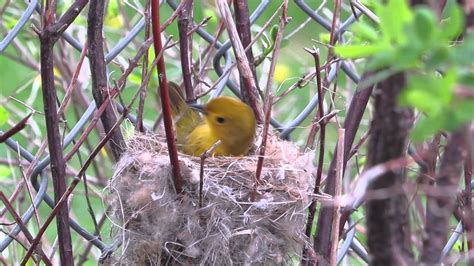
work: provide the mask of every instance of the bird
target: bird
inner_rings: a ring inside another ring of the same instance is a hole
[[[220,141],[220,143],[214,150],[212,156],[243,156],[247,154],[254,140],[256,129],[256,119],[253,111],[250,106],[235,98],[225,96],[221,96],[211,99],[206,105],[194,104],[187,104],[184,99],[184,93],[178,85],[169,81],[169,92],[171,109],[176,130],[176,141],[181,152],[189,155],[200,156],[206,151],[210,149],[216,142]]]

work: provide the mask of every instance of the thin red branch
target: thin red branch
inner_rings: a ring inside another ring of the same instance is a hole
[[[4,142],[7,139],[11,137],[26,127],[28,119],[30,118],[33,113],[30,113],[24,118],[14,126],[10,129],[8,130],[4,133],[0,135],[0,143]]]
[[[7,210],[9,211],[16,223],[20,228],[29,243],[33,243],[33,237],[26,226],[22,221],[21,218],[15,210],[14,208],[8,200],[4,193],[0,190],[0,198],[1,200],[4,204]],[[46,265],[52,265],[51,261],[48,258],[44,252],[41,248],[37,248],[36,250],[39,254]]]
[[[159,90],[162,106],[162,111],[166,137],[170,160],[172,167],[173,174],[176,191],[178,193],[182,193],[183,180],[180,171],[179,162],[175,140],[170,104],[168,84],[166,76],[166,71],[164,58],[162,55],[158,62],[157,70],[158,72]],[[160,25],[160,9],[159,0],[152,0],[152,26],[155,54],[158,55],[163,50],[161,38]]]

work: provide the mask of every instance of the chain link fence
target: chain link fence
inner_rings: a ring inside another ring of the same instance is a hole
[[[238,84],[232,80],[230,70],[233,66],[230,40],[223,42],[217,39],[203,27],[197,27],[195,37],[214,45],[216,51],[212,59],[213,67],[212,71],[221,79],[211,96],[220,95],[226,87],[236,94],[240,96]],[[21,215],[21,222],[25,225],[35,216],[35,210],[42,204],[54,208],[55,202],[47,192],[50,179],[47,169],[50,164],[50,157],[46,156],[37,162],[31,171],[30,180],[36,192],[31,204]],[[22,32],[27,30],[33,19],[37,18],[41,11],[39,0],[30,0],[14,26],[3,38],[0,43],[0,59],[9,45],[14,45],[15,40]],[[337,256],[337,263],[341,262],[350,250],[363,261],[368,262],[368,254],[366,248],[356,236],[356,221],[349,219],[347,226],[348,230],[340,244]],[[308,100],[302,111],[295,115],[289,122],[283,123],[273,118],[270,123],[279,131],[282,138],[290,139],[292,134],[309,116],[315,109],[318,103],[318,98],[317,94]],[[121,52],[134,42],[142,42],[138,35],[145,29],[145,17],[142,17],[109,51],[106,55],[106,63],[111,64]],[[81,114],[80,118],[64,136],[63,145],[65,151],[80,135],[86,125],[93,119],[96,106],[95,101],[90,101],[85,111]],[[88,230],[72,218],[69,226],[79,235],[101,251],[104,257],[117,248],[114,244],[105,242],[94,232]],[[330,64],[327,79],[330,85],[338,76],[345,75],[355,83],[359,82],[360,76],[353,64],[343,60],[339,60]],[[296,0],[290,4],[290,8],[298,8],[310,19],[329,32],[331,31],[331,20],[322,15],[321,8],[315,9],[302,0]],[[365,9],[356,7],[352,14],[346,20],[337,22],[335,34],[341,44],[346,41],[342,35],[352,24],[357,22],[359,16],[375,16]],[[4,144],[21,157],[31,163],[36,159],[35,151],[27,150],[12,137],[5,140]],[[21,225],[17,224],[4,233],[0,240],[0,251],[4,252],[22,231]],[[269,8],[270,0],[262,0],[252,12],[250,20],[253,25]],[[444,256],[449,253],[464,230],[460,221],[443,250]],[[84,43],[67,31],[62,34],[63,40],[80,53],[84,48]],[[167,6],[174,10],[179,6],[174,0],[169,0],[160,4]],[[355,209],[359,208],[362,203],[362,199],[357,199],[353,207]],[[116,102],[119,111],[123,110],[121,103]],[[133,122],[137,121],[133,115],[127,117]],[[4,5],[9,6],[7,1]],[[195,26],[200,23],[196,21]]]

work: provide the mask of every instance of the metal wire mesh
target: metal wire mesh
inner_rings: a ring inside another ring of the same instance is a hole
[[[50,163],[49,155],[34,167],[31,181],[37,193],[32,205],[24,212],[21,218],[25,224],[34,216],[34,210],[43,202],[53,209],[54,201],[47,193],[48,181],[49,177],[45,170]],[[223,75],[232,67],[231,46],[230,41],[220,42],[203,28],[197,28],[196,32],[198,36],[209,43],[214,43],[217,50],[213,59],[214,70],[219,77]],[[284,124],[273,118],[270,123],[281,132],[281,137],[287,139],[291,136],[292,132],[306,119],[315,108],[318,102],[318,96],[314,95],[306,104],[302,111],[289,122]],[[35,11],[40,12],[39,0],[31,0],[13,28],[0,42],[0,56],[15,39],[20,31],[27,25]],[[349,220],[348,225],[349,231],[345,234],[345,238],[339,249],[337,256],[337,263],[341,262],[351,248],[363,261],[368,262],[368,254],[365,248],[355,236],[354,220]],[[145,28],[145,18],[141,18],[126,35],[112,48],[106,56],[107,64],[111,63],[138,35]],[[84,127],[91,119],[96,108],[95,102],[91,101],[88,107],[79,120],[65,137],[63,146],[65,150],[80,133]],[[71,218],[70,226],[82,237],[90,242],[105,254],[113,250],[113,243],[105,243]],[[360,80],[358,72],[344,60],[331,64],[327,81],[332,82],[341,72],[356,83]],[[294,0],[295,6],[302,10],[307,16],[327,30],[331,31],[331,22],[314,10],[304,0]],[[239,97],[240,95],[238,85],[230,79],[230,73],[225,75],[216,87],[211,97],[221,94],[226,86]],[[345,42],[341,34],[350,26],[357,21],[357,17],[364,15],[364,10],[357,10],[348,19],[338,24],[335,36],[339,36],[341,44]],[[31,162],[34,158],[33,154],[25,148],[20,145],[11,137],[5,143],[13,152],[18,152],[20,156]],[[10,231],[9,235],[0,240],[0,252],[4,251],[12,242],[14,237],[20,233],[20,227],[17,225]],[[463,228],[460,222],[450,238],[443,251],[444,255],[448,254],[461,234]],[[262,0],[252,14],[250,20],[252,24],[257,20],[268,7],[270,0]],[[83,44],[71,35],[65,32],[62,37],[73,47],[80,52],[83,48]],[[168,0],[165,4],[175,10],[178,5],[174,0]],[[357,209],[361,204],[360,199],[352,208]],[[124,107],[117,103],[119,111]],[[132,122],[136,119],[131,115]]]

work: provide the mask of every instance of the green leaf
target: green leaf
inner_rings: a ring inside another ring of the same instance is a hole
[[[422,46],[418,45],[419,43],[416,42],[412,43],[412,44],[400,47],[399,48],[395,50],[395,56],[396,60],[394,60],[394,62],[393,67],[397,69],[406,69],[415,67],[420,63],[420,59],[424,51]]]
[[[420,142],[430,137],[434,134],[438,132],[442,127],[443,122],[441,121],[445,118],[443,117],[427,117],[423,116],[425,117],[421,117],[419,121],[416,125],[411,134],[414,142]]]
[[[453,106],[454,112],[456,119],[455,119],[459,125],[457,126],[460,126],[464,124],[473,120],[474,120],[474,101],[472,100],[467,100],[456,104],[454,108]]]
[[[425,65],[427,69],[431,70],[435,70],[440,68],[442,64],[447,62],[451,59],[452,55],[450,48],[449,49],[446,45],[442,45],[440,46],[435,48],[431,51],[426,59]]]
[[[0,125],[2,125],[6,123],[8,121],[9,115],[8,111],[4,108],[6,107],[0,106]]]
[[[453,92],[457,79],[457,73],[455,69],[449,69],[442,78],[437,91],[438,95],[439,96],[440,96],[444,103],[448,105],[452,103],[451,102],[453,97]]]
[[[467,72],[462,72],[458,75],[460,75],[459,80],[460,83],[469,86],[474,87],[474,73],[473,73],[469,71],[465,71]]]
[[[414,24],[415,30],[417,34],[414,36],[417,36],[421,42],[425,43],[429,43],[434,35],[436,23],[436,19],[432,11],[426,7],[416,8],[415,15]]]
[[[328,44],[330,41],[330,34],[328,33],[320,33],[319,36],[319,40],[324,43]]]
[[[141,75],[135,72],[132,72],[129,77],[128,80],[128,81],[132,83],[132,84],[141,85]]]
[[[402,92],[399,98],[400,104],[414,107],[424,112],[429,116],[432,116],[441,113],[450,106],[453,98],[453,90],[457,77],[456,71],[453,69],[447,71],[444,76],[440,78],[433,74],[415,75],[411,76],[406,87]]]
[[[388,49],[388,50],[381,51],[381,52],[375,55],[374,56],[370,61],[366,67],[370,70],[376,70],[387,67],[393,64],[397,59],[396,54],[396,50],[392,49]]]
[[[278,25],[275,25],[271,28],[270,33],[270,37],[273,43],[277,40],[276,39],[279,27]]]
[[[464,40],[461,44],[454,47],[453,48],[455,60],[456,63],[460,65],[464,65],[469,67],[473,67],[474,65],[474,33],[471,32],[471,33],[466,36]]]
[[[461,9],[457,4],[449,5],[447,12],[448,16],[448,17],[442,21],[441,28],[441,35],[445,40],[450,41],[459,36],[463,30],[464,26],[464,15],[462,9]]]
[[[262,43],[263,49],[264,50],[268,49],[268,47],[271,47],[271,43],[267,35],[267,34],[264,33],[262,36],[261,41],[262,39]]]
[[[205,8],[203,11],[204,16],[207,17],[211,17],[210,21],[208,21],[212,24],[217,24],[219,22],[217,13],[212,9],[210,8]]]
[[[354,25],[353,28],[354,33],[360,38],[364,41],[376,42],[380,40],[380,37],[378,32],[369,24],[363,21],[360,21]]]
[[[366,45],[354,45],[336,46],[334,49],[335,54],[336,54],[341,57],[346,58],[359,58],[371,56],[384,50],[386,47],[385,45],[375,44],[370,44]]]
[[[12,172],[11,168],[9,166],[1,165],[0,166],[0,181],[1,181],[5,180],[11,176],[11,172]]]
[[[427,90],[423,89],[414,89],[410,88],[412,89],[407,89],[403,90],[399,97],[399,101],[401,105],[406,106],[411,106],[415,107],[421,111],[430,114],[436,113],[440,111],[442,107],[440,100]]]
[[[376,5],[376,13],[380,19],[380,27],[383,34],[384,38],[390,42],[401,43],[405,43],[407,40],[404,31],[405,26],[413,19],[413,14],[408,5],[406,0],[389,0],[387,5]]]

